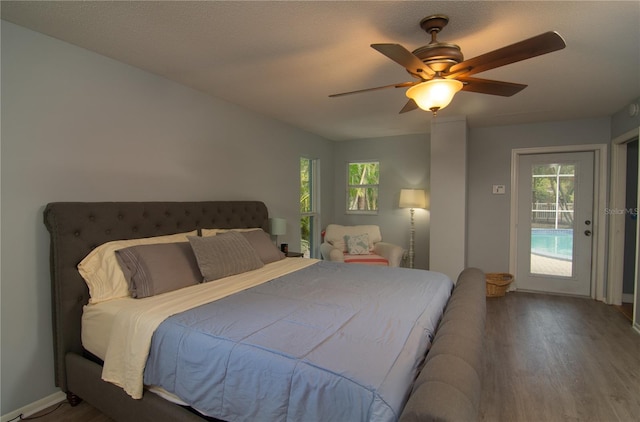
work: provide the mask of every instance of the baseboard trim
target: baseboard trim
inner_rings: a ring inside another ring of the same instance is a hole
[[[622,296],[622,302],[625,303],[634,303],[634,295],[631,293],[623,293]]]
[[[55,393],[13,411],[1,416],[0,422],[8,422],[20,416],[27,417],[56,404],[66,400],[66,393],[59,391]]]

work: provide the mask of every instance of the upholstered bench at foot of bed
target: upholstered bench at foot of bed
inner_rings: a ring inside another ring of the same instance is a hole
[[[436,334],[433,346],[427,354],[425,364],[413,387],[413,390],[400,418],[400,422],[427,421],[477,421],[481,389],[486,310],[484,273],[478,269],[470,268],[463,271],[459,277]]]

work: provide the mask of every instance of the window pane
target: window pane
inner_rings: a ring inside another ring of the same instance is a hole
[[[319,229],[316,222],[319,221],[318,211],[316,208],[319,203],[319,193],[317,180],[319,180],[318,169],[318,160],[301,157],[300,162],[300,229],[301,241],[299,251],[303,253],[306,258],[315,258],[319,257],[319,244],[317,240],[319,237]]]
[[[300,163],[300,177],[301,181],[300,188],[300,211],[303,213],[307,213],[312,211],[312,207],[311,182],[311,159],[301,158]]]
[[[378,188],[369,187],[367,188],[349,188],[349,197],[348,210],[353,211],[374,211],[378,209]]]
[[[573,273],[574,192],[575,164],[549,164],[533,166],[532,171],[531,228],[531,245],[530,262],[532,274],[538,274],[570,277]]]
[[[375,185],[379,183],[379,162],[358,162],[356,163],[349,163],[349,176],[348,185]]]
[[[304,257],[308,258],[312,256],[311,245],[315,245],[313,239],[314,228],[313,224],[314,220],[313,216],[305,216],[301,218],[300,222],[301,232],[301,251],[304,255]]]

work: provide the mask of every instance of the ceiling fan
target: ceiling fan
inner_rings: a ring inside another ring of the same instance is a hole
[[[399,44],[370,44],[373,48],[404,67],[417,80],[330,95],[330,97],[336,97],[388,88],[409,88],[406,93],[409,100],[399,112],[403,113],[419,108],[432,112],[435,116],[437,111],[447,106],[459,90],[509,97],[519,92],[528,85],[472,77],[471,75],[562,49],[567,45],[557,32],[550,31],[464,61],[460,47],[454,44],[438,42],[437,35],[450,21],[447,15],[432,15],[421,20],[420,25],[431,37],[430,43],[411,52]]]

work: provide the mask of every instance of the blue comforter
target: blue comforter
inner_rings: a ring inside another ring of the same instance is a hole
[[[453,286],[449,278],[441,274],[426,271],[336,263],[321,261],[311,266],[250,289],[168,318],[155,332],[144,376],[145,384],[161,386],[204,414],[228,421],[396,421],[407,399],[418,367],[428,348]]]

